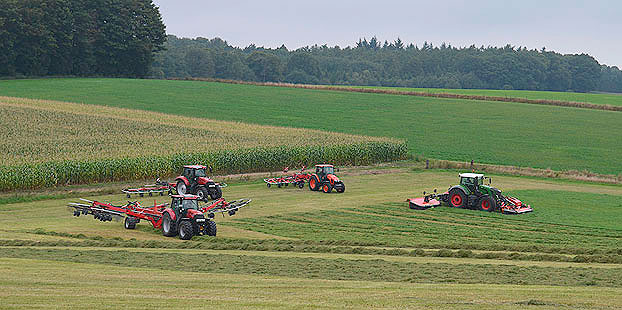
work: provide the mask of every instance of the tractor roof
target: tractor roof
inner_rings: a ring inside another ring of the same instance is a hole
[[[333,165],[329,164],[319,164],[314,166],[318,167],[334,167]]]
[[[185,166],[184,167],[184,168],[197,169],[206,169],[206,166],[198,165],[187,165]]]
[[[484,174],[470,173],[463,173],[459,174],[460,177],[471,178],[483,178],[484,176]]]

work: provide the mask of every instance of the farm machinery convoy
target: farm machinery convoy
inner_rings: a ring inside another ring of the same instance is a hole
[[[491,186],[492,181],[490,177],[486,177],[482,174],[470,173],[463,173],[459,175],[461,184],[450,187],[446,193],[438,194],[436,188],[432,194],[423,193],[423,197],[407,199],[410,209],[424,210],[445,204],[457,208],[477,209],[482,211],[491,212],[500,212],[504,214],[520,214],[534,211],[530,205],[525,204],[517,198],[509,196],[504,196],[500,190]],[[488,180],[488,185],[484,185],[484,180]]]

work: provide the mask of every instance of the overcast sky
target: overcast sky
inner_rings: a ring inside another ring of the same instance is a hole
[[[245,0],[214,1],[196,0],[153,0],[160,8],[168,33],[183,37],[220,37],[235,46],[244,47],[252,43],[258,46],[278,47],[284,44],[290,49],[317,44],[338,45],[342,47],[354,45],[359,38],[376,36],[381,41],[387,40],[392,41],[399,37],[406,43],[414,43],[420,46],[426,41],[439,45],[444,42],[457,46],[481,45],[503,46],[507,44],[532,48],[552,50],[563,53],[588,53],[604,64],[622,67],[622,1],[618,0],[523,0],[519,1],[481,0],[462,1],[458,0],[418,1],[394,0],[375,1],[361,0],[315,0],[311,1]]]

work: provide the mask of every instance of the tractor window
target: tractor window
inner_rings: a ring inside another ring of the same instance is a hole
[[[195,176],[198,177],[206,177],[206,174],[205,169],[196,169],[195,172]]]
[[[183,204],[182,205],[183,209],[198,209],[198,205],[196,200],[183,200]]]
[[[334,167],[327,166],[325,167],[324,168],[324,174],[326,175],[330,174],[334,174]]]
[[[322,167],[316,167],[316,174],[321,174],[322,172]]]

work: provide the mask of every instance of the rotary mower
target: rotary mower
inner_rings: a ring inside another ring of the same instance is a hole
[[[500,190],[491,186],[491,177],[486,177],[482,174],[470,173],[463,173],[459,175],[461,184],[450,187],[446,193],[438,194],[436,188],[432,194],[423,193],[423,197],[407,199],[410,209],[424,210],[445,204],[451,207],[459,208],[476,209],[488,212],[500,212],[504,214],[520,214],[534,211],[530,205],[525,204],[517,198],[508,196],[504,196]],[[483,184],[486,178],[488,181],[488,185]]]
[[[200,200],[207,201],[208,197],[214,200],[218,199],[222,197],[222,189],[228,184],[214,182],[211,178],[207,177],[206,170],[208,167],[200,165],[188,165],[183,167],[183,171],[181,175],[175,178],[174,182],[161,181],[158,177],[154,185],[145,185],[139,188],[126,188],[121,191],[126,194],[127,198],[137,194],[142,197],[146,194],[150,196],[158,193],[161,197],[166,191],[170,196],[174,192],[179,195],[184,195],[189,194],[198,196]],[[209,167],[211,173],[213,168]]]
[[[154,207],[143,207],[136,201],[120,206],[105,202],[92,201],[84,199],[80,199],[84,203],[69,203],[68,207],[73,208],[73,215],[77,217],[84,215],[93,215],[94,219],[102,221],[110,221],[114,218],[124,218],[124,228],[133,230],[142,219],[151,223],[154,228],[161,229],[164,236],[172,237],[178,235],[180,239],[189,240],[195,235],[204,235],[215,236],[217,231],[216,223],[212,220],[217,213],[233,215],[241,208],[251,203],[251,199],[242,199],[228,202],[222,197],[210,204],[200,205],[200,198],[194,195],[171,195],[171,203],[158,204],[154,203]]]
[[[307,167],[303,166],[300,171],[291,175],[287,175],[279,177],[272,178],[268,178],[264,179],[264,181],[269,189],[272,186],[276,186],[280,188],[284,186],[286,187],[291,184],[298,187],[302,189],[304,187],[305,181],[311,179],[311,174],[307,173],[303,173],[306,168]],[[286,167],[283,171],[283,173],[287,173],[289,169]]]

